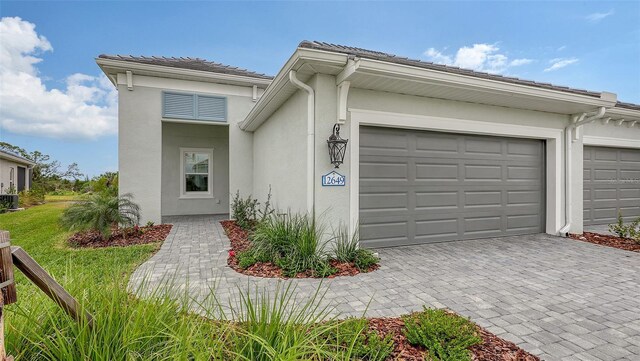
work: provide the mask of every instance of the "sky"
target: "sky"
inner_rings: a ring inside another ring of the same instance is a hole
[[[98,54],[119,54],[198,57],[275,76],[301,40],[317,40],[387,52],[412,58],[583,89],[616,93],[619,100],[640,104],[640,2],[565,1],[561,2],[274,2],[197,2],[105,1],[41,2],[0,0],[0,140],[31,150],[39,150],[66,164],[77,162],[82,172],[90,176],[117,169],[117,93],[94,62]]]

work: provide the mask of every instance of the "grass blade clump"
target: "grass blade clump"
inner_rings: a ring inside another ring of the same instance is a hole
[[[285,275],[291,277],[300,272],[311,271],[315,276],[323,277],[334,272],[328,262],[325,250],[325,244],[322,240],[324,230],[322,226],[318,224],[312,215],[304,214],[294,214],[290,212],[283,215],[271,215],[258,224],[251,237],[253,245],[252,251],[256,260],[267,260],[281,267]]]
[[[360,245],[359,231],[357,230],[351,235],[346,226],[341,226],[334,234],[334,246],[333,251],[335,259],[340,262],[349,262],[354,263],[359,270],[366,270],[380,261],[380,259],[374,255],[372,251],[360,248],[359,243]]]

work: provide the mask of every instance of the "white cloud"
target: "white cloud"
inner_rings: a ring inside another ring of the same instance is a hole
[[[549,61],[551,65],[548,67],[544,69],[544,72],[554,71],[565,67],[572,64],[576,63],[580,60],[576,58],[556,58]]]
[[[566,45],[562,45],[564,46],[560,46],[558,49],[557,47],[557,51],[561,51],[565,50],[567,46]]]
[[[58,138],[93,139],[98,137],[117,133],[117,92],[104,75],[94,76],[77,73],[66,77],[66,89],[47,89],[43,82],[36,65],[43,60],[38,55],[54,49],[45,37],[37,34],[34,24],[17,17],[5,17],[0,20],[0,101],[0,127],[14,133]]]
[[[605,13],[598,13],[598,12],[590,14],[585,17],[585,19],[591,22],[595,23],[599,22],[607,17],[611,16],[612,15],[616,12],[612,9]]]
[[[512,67],[525,65],[534,61],[531,59],[516,59],[509,61],[508,56],[499,52],[500,49],[495,44],[475,44],[470,47],[466,46],[458,49],[455,55],[447,55],[433,48],[429,48],[424,54],[431,61],[442,64],[455,66],[478,71],[483,71],[491,73],[504,73],[508,68]]]

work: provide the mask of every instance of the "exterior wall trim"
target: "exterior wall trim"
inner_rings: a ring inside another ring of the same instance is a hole
[[[640,149],[640,139],[626,139],[609,137],[591,136],[583,135],[583,145],[588,146],[599,146],[619,148],[635,148]]]
[[[556,235],[562,224],[561,214],[562,206],[562,133],[562,129],[544,128],[538,127],[451,118],[396,113],[350,108],[350,176],[350,231],[354,232],[358,228],[359,207],[359,129],[361,125],[396,128],[439,131],[445,132],[488,135],[545,140],[546,157],[545,161],[546,175],[546,233]]]

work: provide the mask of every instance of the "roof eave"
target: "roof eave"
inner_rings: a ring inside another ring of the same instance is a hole
[[[22,157],[12,155],[4,152],[0,152],[0,158],[6,159],[17,163],[24,164],[30,166],[35,166],[36,163],[32,161]]]
[[[268,86],[271,82],[271,79],[265,79],[261,78],[213,72],[180,68],[150,64],[146,64],[123,60],[119,60],[100,58],[95,58],[96,62],[112,83],[117,86],[116,74],[128,71],[132,71],[134,75],[143,75],[200,81],[215,82],[219,82],[229,84],[251,86],[255,85],[263,88]]]
[[[267,105],[271,102],[281,89],[291,84],[288,73],[292,70],[299,70],[305,63],[314,62],[321,62],[333,65],[342,66],[347,65],[348,56],[344,54],[304,48],[297,48],[296,50],[275,77],[271,84],[267,88],[264,93],[243,121],[239,125],[241,129],[250,132],[256,130],[272,113],[263,112]]]
[[[602,92],[599,97],[536,87],[528,85],[518,84],[460,74],[453,73],[388,62],[364,58],[360,58],[354,64],[355,68],[351,73],[388,76],[423,82],[442,82],[480,91],[493,92],[505,92],[512,93],[527,97],[549,99],[581,104],[596,107],[614,107],[618,98],[614,93]]]

